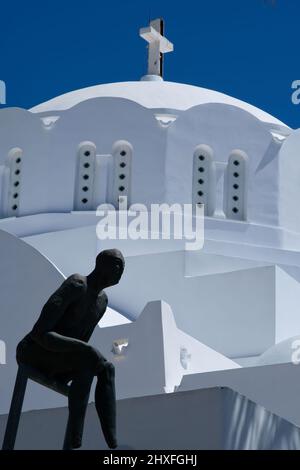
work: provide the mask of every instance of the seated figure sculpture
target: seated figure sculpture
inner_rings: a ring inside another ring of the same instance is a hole
[[[95,404],[104,437],[109,448],[117,448],[116,426],[115,370],[113,364],[106,359],[97,349],[87,344],[96,326],[106,311],[108,299],[104,289],[118,283],[123,273],[125,264],[123,255],[119,250],[111,249],[100,252],[97,257],[94,270],[87,276],[76,274],[70,275],[50,297],[44,306],[38,319],[31,332],[24,337],[17,346],[17,364],[26,364],[39,370],[50,378],[59,379],[67,383],[71,381],[68,399],[70,435],[69,449],[81,448],[84,421],[92,383],[96,375],[97,383],[95,391]]]

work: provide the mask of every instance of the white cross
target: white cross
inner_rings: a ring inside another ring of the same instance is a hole
[[[150,26],[143,28],[141,28],[139,33],[142,38],[146,40],[149,44],[148,49],[148,75],[162,75],[162,65],[161,54],[167,53],[173,51],[174,47],[172,43],[165,38],[162,33],[163,27],[163,20],[157,19],[150,22]]]

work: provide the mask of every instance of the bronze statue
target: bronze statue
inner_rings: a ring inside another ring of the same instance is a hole
[[[17,362],[36,368],[49,376],[67,382],[71,382],[68,400],[69,414],[69,422],[71,426],[69,447],[74,449],[81,446],[84,422],[91,387],[93,379],[97,375],[97,383],[95,391],[95,405],[105,439],[110,448],[117,448],[116,428],[115,370],[113,364],[106,359],[97,349],[87,344],[96,326],[106,311],[108,300],[107,296],[103,289],[118,283],[124,270],[124,258],[121,252],[115,249],[103,250],[97,257],[94,270],[87,276],[74,274],[67,278],[61,285],[50,297],[44,306],[38,319],[31,332],[24,337],[17,347]]]

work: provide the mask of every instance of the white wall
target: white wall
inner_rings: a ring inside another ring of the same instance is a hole
[[[219,386],[230,388],[256,403],[264,407],[269,411],[285,419],[299,427],[300,425],[300,416],[299,397],[300,391],[299,366],[291,364],[277,364],[261,366],[248,367],[231,370],[190,375],[185,375],[178,390],[179,391],[195,390],[195,389]]]
[[[300,334],[300,268],[294,267],[290,274],[288,266],[276,267],[276,343],[284,340],[296,334]],[[297,275],[294,274],[296,270]]]
[[[234,149],[245,151],[249,158],[249,182],[248,205],[248,218],[251,222],[278,225],[278,161],[276,157],[279,148],[273,139],[271,133],[267,131],[263,123],[249,113],[233,106],[211,103],[193,107],[180,115],[176,121],[168,127],[168,140],[166,164],[166,198],[168,202],[191,202],[192,194],[192,174],[194,149],[201,143],[210,146],[214,153],[214,158],[222,167],[223,175],[226,168],[229,156]],[[223,191],[223,185],[218,183],[217,188],[217,201],[223,201],[223,192],[219,195],[218,191]]]
[[[103,249],[115,246],[122,250],[126,258],[126,269],[120,285],[109,289],[110,300],[114,306],[131,318],[137,317],[147,302],[155,297],[167,300],[176,311],[184,311],[183,307],[179,307],[184,300],[178,300],[178,296],[183,297],[182,283],[192,286],[196,282],[204,285],[211,277],[212,289],[215,278],[222,284],[222,274],[230,276],[235,284],[241,273],[245,273],[253,280],[258,269],[269,267],[274,274],[269,293],[262,291],[260,295],[266,297],[265,301],[268,307],[271,330],[266,336],[277,342],[292,335],[296,331],[300,331],[300,319],[298,311],[300,289],[299,285],[300,273],[299,267],[280,264],[280,267],[274,267],[273,263],[300,263],[294,252],[275,252],[261,248],[256,252],[246,250],[244,245],[226,245],[206,242],[204,250],[196,252],[183,252],[184,244],[181,240],[135,240],[100,241],[95,238],[95,225],[86,226],[42,234],[23,238],[29,243],[54,262],[66,276],[76,272],[87,274],[93,268],[96,254]],[[189,287],[186,303],[191,311],[195,311],[199,295],[199,287],[194,289]],[[215,311],[216,318],[223,317],[222,313],[214,310],[215,297],[204,295],[205,307],[209,312]],[[216,343],[211,332],[206,338],[198,337],[208,344],[220,347],[220,340]],[[230,312],[234,303],[237,309],[241,298],[232,296],[232,304],[226,304],[226,309]],[[253,354],[261,354],[271,343],[266,342]],[[156,280],[150,281],[157,269],[163,275]],[[192,333],[192,320],[182,320],[185,329],[187,323]],[[254,319],[253,313],[257,307],[251,303],[253,310],[247,310],[249,317]],[[255,328],[253,332],[254,339],[248,338],[249,343],[256,340]],[[151,263],[147,253],[156,256]],[[244,294],[246,300],[251,294],[251,289]],[[252,284],[256,290],[257,282],[252,280]],[[142,288],[135,290],[138,281]],[[271,336],[276,328],[276,339]],[[242,351],[237,351],[237,356],[244,355]],[[242,258],[248,253],[249,260]],[[228,285],[225,275],[224,286]],[[205,324],[200,326],[206,332]],[[181,317],[187,316],[184,312]],[[256,256],[257,260],[251,259]]]
[[[280,217],[280,225],[300,233],[300,216],[298,200],[299,200],[300,163],[299,159],[300,149],[300,129],[297,129],[285,140],[279,153],[279,161],[280,183],[279,189],[280,193],[279,205]]]
[[[173,392],[180,383],[183,375],[198,372],[239,368],[238,364],[215,351],[179,329],[176,324],[172,310],[166,302],[158,300],[147,303],[137,319],[131,323],[117,326],[97,329],[92,337],[92,343],[101,350],[102,354],[116,366],[116,391],[118,399],[148,395],[165,392]],[[128,346],[123,348],[120,355],[113,353],[113,342],[119,340],[126,340]],[[186,364],[182,357],[182,350],[185,350],[189,358]]]
[[[206,275],[193,277],[185,277],[185,259],[184,252],[175,252],[126,257],[126,268],[120,283],[111,290],[110,298],[111,306],[133,318],[137,318],[146,302],[157,299],[161,299],[165,301],[171,306],[178,328],[219,352],[231,358],[259,354],[273,344],[275,340],[275,268],[271,266],[243,269],[231,271],[229,265],[226,273]]]
[[[119,445],[118,452],[138,449],[203,450],[239,450],[300,450],[300,429],[244,397],[229,389],[209,388],[175,393],[171,395],[164,394],[120,400],[117,404],[117,432]],[[22,415],[15,449],[62,449],[68,410],[63,408],[27,412]],[[107,450],[101,456],[110,455],[101,431],[94,404],[92,402],[88,407],[84,430],[82,450]],[[4,434],[6,416],[0,416],[0,443]],[[119,457],[117,452],[113,457]]]
[[[0,413],[6,413],[9,407],[17,370],[15,355],[18,342],[31,330],[34,323],[37,319],[43,305],[49,296],[60,284],[65,278],[53,264],[36,250],[21,240],[3,231],[0,231],[1,260],[0,267],[0,276],[1,280],[0,291],[1,304],[0,327],[0,339],[6,343],[6,365],[0,365]],[[40,399],[35,397],[32,387],[29,385],[24,409],[39,407],[42,403],[46,406],[51,406],[51,401],[54,393],[45,389]],[[64,400],[59,396],[59,404],[64,405]]]
[[[152,111],[126,99],[110,98],[99,98],[86,101],[65,112],[52,126],[45,126],[39,116],[21,109],[7,108],[0,111],[0,166],[4,162],[10,149],[17,146],[23,150],[22,185],[20,195],[20,215],[44,212],[65,212],[73,209],[74,191],[78,145],[84,141],[90,141],[96,144],[97,154],[111,154],[114,142],[121,140],[127,140],[133,147],[132,190],[132,200],[143,203],[164,200],[164,160],[166,141],[166,131],[155,118]],[[103,181],[99,178],[99,185]]]

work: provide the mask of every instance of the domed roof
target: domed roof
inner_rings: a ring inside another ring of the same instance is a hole
[[[216,91],[195,86],[160,80],[150,81],[143,80],[139,81],[110,83],[98,85],[77,90],[67,93],[33,107],[30,111],[34,113],[41,113],[63,111],[69,109],[78,104],[89,99],[103,97],[115,97],[124,98],[135,102],[147,108],[156,109],[184,111],[194,106],[206,103],[221,103],[236,106],[250,113],[262,121],[276,125],[285,126],[285,124],[269,114],[247,103],[232,97]]]

